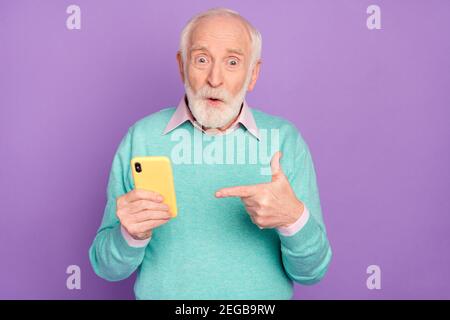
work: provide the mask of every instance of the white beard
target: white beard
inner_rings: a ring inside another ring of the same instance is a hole
[[[205,85],[195,93],[194,93],[187,80],[186,80],[184,84],[190,110],[199,124],[207,128],[219,128],[223,127],[232,121],[239,114],[241,106],[244,100],[251,77],[251,72],[249,74],[240,92],[239,92],[233,97],[227,90],[222,88],[218,89]],[[217,98],[223,101],[220,106],[212,106],[208,104],[207,97],[212,97]]]

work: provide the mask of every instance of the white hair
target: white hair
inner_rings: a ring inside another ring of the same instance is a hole
[[[188,48],[187,47],[192,31],[194,27],[199,20],[203,18],[215,16],[229,16],[234,17],[240,20],[246,26],[251,38],[252,46],[252,53],[250,63],[250,69],[252,69],[256,63],[261,57],[262,37],[259,31],[255,28],[243,17],[237,12],[230,9],[224,8],[214,8],[200,13],[191,18],[183,29],[181,33],[180,41],[180,45],[179,49],[184,63],[186,66],[187,54]]]

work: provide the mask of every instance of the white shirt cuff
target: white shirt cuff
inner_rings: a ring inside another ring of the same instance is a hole
[[[284,236],[291,236],[293,235],[302,229],[306,224],[310,216],[309,211],[305,205],[304,206],[303,212],[298,220],[292,224],[286,227],[280,227],[276,228],[279,232],[281,234]]]
[[[130,247],[135,247],[137,248],[144,247],[148,244],[151,239],[151,237],[147,238],[149,239],[139,240],[135,239],[127,232],[125,228],[122,225],[120,226],[122,235]]]

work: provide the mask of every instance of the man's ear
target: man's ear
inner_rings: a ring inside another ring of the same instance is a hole
[[[180,51],[178,51],[176,56],[178,63],[180,75],[183,82],[183,83],[185,82],[185,78],[183,62],[182,55]]]
[[[260,69],[262,61],[260,58],[256,63],[254,69],[253,67],[252,73],[251,80],[248,87],[248,91],[252,91],[254,88],[257,80],[259,76]]]

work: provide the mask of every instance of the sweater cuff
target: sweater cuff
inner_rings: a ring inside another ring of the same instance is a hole
[[[286,227],[280,227],[276,228],[279,233],[280,234],[284,236],[292,236],[298,232],[305,226],[309,219],[310,214],[308,209],[307,208],[305,204],[304,206],[303,212],[301,215],[297,220],[297,221],[290,225]]]
[[[140,240],[134,239],[126,230],[122,225],[120,225],[121,233],[123,237],[127,243],[130,247],[141,248],[147,246],[147,245],[151,239],[151,235],[148,239]]]
[[[322,231],[319,225],[313,217],[309,217],[304,225],[300,231],[291,236],[284,236],[277,228],[277,233],[279,234],[280,240],[283,246],[291,250],[294,250],[305,245],[309,239],[313,239],[318,233],[322,232]]]

